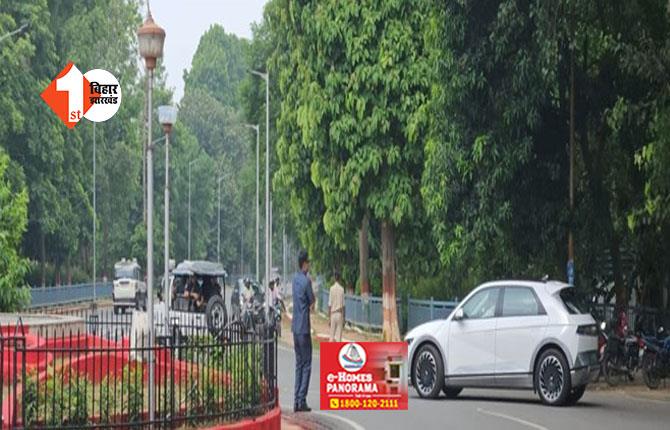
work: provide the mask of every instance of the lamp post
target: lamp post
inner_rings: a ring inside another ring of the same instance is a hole
[[[153,75],[157,59],[162,56],[165,37],[165,31],[154,22],[150,9],[148,9],[147,18],[137,32],[140,56],[144,59],[147,72],[147,140],[148,144],[146,157],[147,169],[147,306],[149,329],[149,367],[149,388],[148,392],[149,410],[149,420],[152,426],[155,418],[155,390],[154,381],[155,377],[154,370],[155,366],[153,353],[154,337],[153,290],[154,275],[153,270],[153,151],[151,127],[152,123],[151,113],[152,109],[152,97]]]
[[[170,200],[169,183],[169,137],[172,127],[176,120],[177,114],[177,108],[173,106],[166,105],[158,107],[158,118],[163,128],[165,139],[165,178],[164,201],[164,290],[163,295],[165,306],[165,327],[168,328],[169,320],[169,305],[171,301],[169,283],[169,204]]]
[[[191,230],[192,226],[191,217],[191,166],[199,160],[196,159],[189,162],[188,169],[188,230],[188,240],[187,238],[188,244],[188,260],[192,259],[191,258]]]
[[[222,180],[227,178],[230,175],[226,174],[221,176],[217,179],[218,185],[218,204],[217,227],[217,262],[220,263],[220,253],[221,231],[221,184]]]
[[[267,313],[270,309],[267,305],[269,302],[269,297],[268,290],[270,274],[270,206],[269,171],[269,74],[254,70],[250,70],[251,73],[263,79],[266,85],[266,156],[265,177],[266,181],[265,200],[265,209],[266,213],[265,228],[265,281],[266,311]]]
[[[256,218],[255,247],[256,245],[255,268],[255,274],[256,280],[259,280],[259,228],[260,230],[259,221],[260,216],[259,193],[259,174],[260,176],[259,167],[259,125],[257,124],[254,125],[250,124],[244,124],[245,126],[254,130],[256,134],[256,195],[255,200]]]
[[[96,255],[97,245],[96,241],[97,235],[97,198],[96,167],[96,122],[93,122],[93,187],[92,191],[93,209],[93,265],[92,269],[93,279],[93,299],[92,310],[96,312],[96,301],[97,297],[96,286],[96,272],[97,264]]]

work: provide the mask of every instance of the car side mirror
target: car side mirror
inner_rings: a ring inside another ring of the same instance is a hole
[[[454,313],[454,315],[452,319],[458,321],[462,320],[464,317],[464,313],[462,308],[458,308]]]

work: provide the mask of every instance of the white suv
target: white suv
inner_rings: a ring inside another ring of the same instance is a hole
[[[581,398],[588,382],[598,373],[597,342],[598,331],[594,318],[578,306],[574,298],[574,288],[560,282],[498,281],[483,284],[472,291],[446,319],[428,322],[411,330],[405,337],[409,345],[408,352],[411,382],[421,397],[437,397],[442,390],[448,398],[457,396],[464,387],[489,388],[514,388],[533,389],[545,404],[554,405],[573,404]]]

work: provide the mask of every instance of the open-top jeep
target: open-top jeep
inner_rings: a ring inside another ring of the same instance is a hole
[[[200,314],[204,315],[208,330],[214,335],[220,334],[227,322],[227,310],[224,299],[225,295],[225,282],[227,273],[221,264],[205,261],[183,261],[172,271],[171,298],[170,302],[171,316],[180,312]]]

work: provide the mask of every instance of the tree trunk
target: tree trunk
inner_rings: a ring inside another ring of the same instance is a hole
[[[623,280],[623,275],[620,252],[620,239],[619,234],[616,230],[612,213],[610,207],[610,195],[604,184],[602,168],[598,162],[595,154],[593,154],[588,144],[588,132],[584,123],[582,130],[579,143],[588,179],[587,181],[589,186],[598,216],[605,223],[610,247],[610,255],[612,263],[612,273],[615,286],[616,303],[617,307],[626,307],[628,303],[626,289]],[[604,125],[602,125],[596,136],[598,151],[601,154],[604,150]]]
[[[359,231],[359,281],[362,296],[368,296],[369,294],[368,262],[369,257],[368,234],[368,230],[369,218],[367,212],[363,218],[361,223],[361,227]]]
[[[396,297],[396,277],[395,254],[395,246],[394,227],[391,221],[383,220],[381,228],[382,268],[383,310],[383,341],[400,341],[399,327],[397,318]]]

